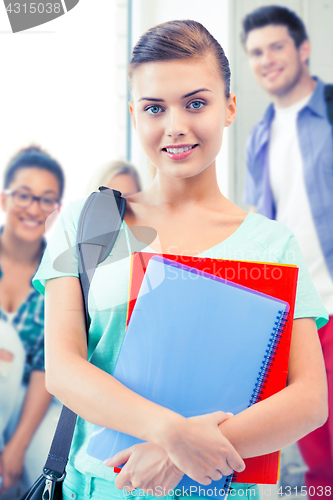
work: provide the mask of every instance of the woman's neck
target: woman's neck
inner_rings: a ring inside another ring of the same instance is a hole
[[[218,186],[215,167],[211,166],[200,174],[193,177],[185,178],[180,178],[168,177],[159,171],[152,183],[146,192],[153,204],[167,204],[175,207],[175,208],[186,205],[190,205],[198,203],[205,205],[215,205],[224,198]]]
[[[38,263],[41,257],[42,253],[42,239],[31,242],[23,241],[15,236],[15,234],[11,231],[9,227],[5,225],[0,239],[0,243],[1,257],[16,263],[30,265]]]

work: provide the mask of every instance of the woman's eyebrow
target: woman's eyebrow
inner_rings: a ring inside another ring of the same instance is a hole
[[[146,97],[142,97],[137,101],[139,102],[143,100],[151,101],[156,102],[165,102],[164,99],[154,98]]]
[[[194,95],[200,92],[211,92],[211,90],[204,88],[202,88],[186,94],[181,97],[183,99]],[[155,102],[165,102],[164,99],[159,98],[141,97],[138,101],[138,102],[144,100]]]
[[[29,191],[33,191],[32,190],[29,186],[24,185],[21,185],[20,187],[19,185],[17,189],[25,189]],[[43,194],[52,193],[57,194],[54,190],[50,189],[51,190],[45,190],[44,189]]]
[[[52,190],[46,190],[42,193],[44,194],[53,193],[53,194],[57,194],[56,191]]]
[[[189,97],[196,94],[200,92],[206,92],[204,91],[210,92],[212,91],[206,88],[202,88],[200,89],[199,89],[184,95],[183,97],[182,95],[182,99]]]

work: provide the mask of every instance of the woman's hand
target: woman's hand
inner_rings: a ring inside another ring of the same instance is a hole
[[[221,411],[209,414],[183,419],[181,424],[176,426],[171,433],[168,440],[161,444],[166,450],[171,460],[182,472],[203,485],[209,485],[212,480],[219,480],[222,476],[231,474],[234,470],[240,472],[245,469],[245,465],[242,459],[238,453],[228,440],[221,432],[217,426],[231,416]]]
[[[183,473],[173,464],[165,450],[159,446],[150,442],[138,444],[133,446],[116,454],[112,459],[109,459],[104,462],[108,467],[116,467],[125,463],[115,482],[116,488],[130,491],[139,488],[146,492],[156,496],[165,496],[168,490],[174,489],[183,477]]]
[[[9,442],[4,448],[0,456],[0,476],[2,476],[2,486],[0,492],[2,494],[16,484],[19,480],[22,474],[23,468],[24,463],[25,451],[22,447],[16,446],[9,441]]]

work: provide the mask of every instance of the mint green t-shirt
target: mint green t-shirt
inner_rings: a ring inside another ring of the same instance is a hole
[[[88,353],[90,362],[112,375],[125,332],[131,261],[129,254],[129,238],[134,238],[124,221],[111,254],[96,269],[91,285],[88,304],[91,321]],[[313,284],[298,244],[292,232],[281,224],[257,214],[249,213],[241,225],[229,238],[199,255],[204,257],[261,262],[296,264],[299,269],[295,311],[294,318],[315,317],[318,329],[328,322],[327,313]],[[85,200],[80,200],[69,204],[61,213],[46,249],[41,264],[32,282],[40,293],[44,293],[46,280],[64,276],[78,276],[78,262],[75,248],[78,219]],[[86,450],[94,425],[78,417],[73,438],[69,460],[69,465],[85,475],[107,479],[113,481],[116,476],[111,468],[107,467],[101,462],[87,455]],[[148,246],[144,251],[153,252]]]

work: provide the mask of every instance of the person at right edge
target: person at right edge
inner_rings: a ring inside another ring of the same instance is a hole
[[[312,278],[328,311],[330,318],[329,323],[319,331],[327,371],[329,394],[329,408],[333,403],[333,188],[333,131],[327,115],[327,107],[324,96],[325,86],[321,80],[310,75],[309,68],[310,44],[303,22],[295,13],[284,7],[276,6],[266,6],[253,11],[244,18],[242,40],[257,82],[270,96],[272,100],[261,121],[254,127],[247,144],[247,168],[244,201],[254,207],[257,212],[286,225],[294,232],[301,247]],[[310,433],[298,442],[300,451],[307,466],[306,478],[307,491],[312,486],[313,498],[320,498],[325,487],[333,487],[333,417],[331,409],[328,421],[321,427]]]

